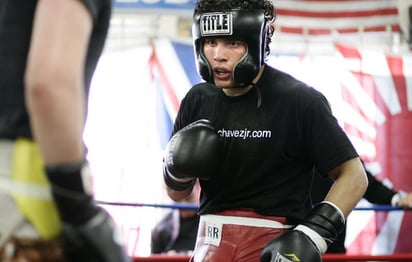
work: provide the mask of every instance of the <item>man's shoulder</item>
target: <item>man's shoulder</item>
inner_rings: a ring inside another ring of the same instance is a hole
[[[272,83],[277,85],[278,86],[283,86],[289,88],[305,88],[309,87],[307,84],[289,73],[273,67],[266,65],[265,67],[264,74],[261,80],[265,83]]]

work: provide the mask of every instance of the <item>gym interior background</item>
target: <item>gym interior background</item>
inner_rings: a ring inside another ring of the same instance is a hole
[[[193,82],[200,78],[193,74],[194,61],[191,44],[191,16],[193,0],[160,0],[156,1],[116,0],[107,43],[92,83],[88,116],[84,139],[89,148],[88,156],[94,176],[94,185],[97,199],[104,202],[129,203],[137,205],[103,205],[112,213],[122,229],[131,255],[145,256],[150,254],[150,230],[166,210],[161,205],[171,203],[163,189],[161,165],[164,140],[169,134],[170,122],[176,114],[176,105]],[[334,113],[347,131],[361,155],[367,158],[370,169],[392,187],[402,185],[405,191],[412,191],[412,179],[406,172],[402,178],[377,155],[383,150],[378,144],[384,136],[400,147],[394,149],[400,161],[411,156],[404,143],[412,143],[407,127],[412,127],[412,69],[410,0],[345,1],[336,6],[336,0],[316,5],[308,1],[275,0],[275,5],[278,10],[277,27],[271,46],[272,53],[267,62],[292,74],[322,91],[329,99]],[[347,243],[349,247],[348,252],[371,254],[390,254],[398,251],[396,242],[403,241],[399,229],[412,231],[412,212],[397,211],[386,213],[367,210],[353,212],[349,220]],[[327,12],[328,8],[341,16],[336,19],[309,16],[311,11]],[[359,10],[363,17],[352,18],[347,15]],[[377,92],[385,101],[376,101]],[[367,16],[370,6],[376,9]],[[359,206],[368,207],[368,203],[361,202]],[[166,114],[168,123],[162,123]],[[398,129],[394,129],[393,124],[398,124]],[[412,249],[411,243],[406,248]]]

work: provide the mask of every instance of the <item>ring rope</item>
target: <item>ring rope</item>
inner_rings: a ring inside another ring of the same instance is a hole
[[[134,203],[120,202],[116,202],[97,200],[96,203],[100,205],[123,206],[140,207],[144,207],[167,208],[175,209],[192,210],[197,210],[199,206],[195,204],[174,203],[170,204],[164,203]],[[394,207],[390,205],[370,205],[372,206],[364,207],[355,207],[354,210],[361,211],[409,211],[404,209],[400,207]]]
[[[412,253],[398,253],[400,254],[386,255],[352,255],[330,254],[326,254],[322,256],[322,262],[346,262],[363,261],[367,262],[368,261],[381,261],[390,262],[405,261],[412,262]],[[170,255],[166,256],[162,255],[152,255],[148,257],[133,257],[134,262],[156,262],[154,261],[163,262],[187,262],[190,260],[190,256],[183,256],[175,255],[177,256]]]

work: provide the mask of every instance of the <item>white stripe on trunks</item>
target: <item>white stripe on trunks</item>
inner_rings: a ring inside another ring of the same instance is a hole
[[[5,178],[0,177],[0,192],[5,192],[11,195],[19,196],[24,197],[28,197],[36,199],[48,200],[52,199],[50,189],[49,187],[41,185],[30,184],[16,181],[11,181]]]
[[[292,225],[285,225],[279,222],[271,220],[258,218],[241,217],[235,216],[210,215],[201,215],[200,220],[201,222],[212,223],[226,224],[235,225],[250,226],[255,227],[278,228],[291,228],[294,226]]]

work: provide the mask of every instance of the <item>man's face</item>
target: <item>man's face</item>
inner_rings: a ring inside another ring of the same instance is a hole
[[[240,60],[245,54],[247,50],[247,46],[245,42],[231,39],[218,37],[218,38],[209,37],[205,39],[203,46],[203,52],[211,68],[212,73],[215,84],[219,87],[225,89],[234,88],[236,84],[233,74],[233,68]]]

